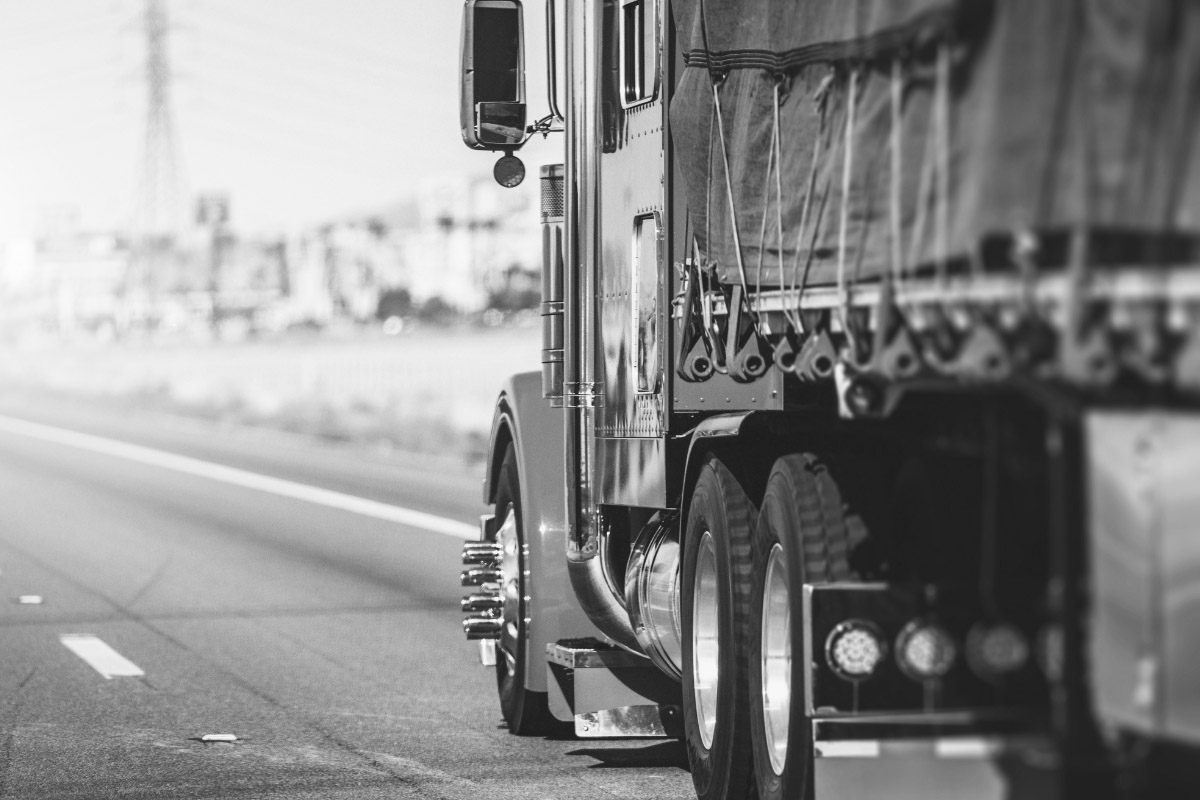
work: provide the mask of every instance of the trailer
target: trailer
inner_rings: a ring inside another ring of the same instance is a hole
[[[470,148],[499,153],[496,180],[513,187],[525,176],[516,152],[533,136],[563,137],[562,162],[539,170],[543,235],[542,370],[514,376],[499,394],[491,433],[480,540],[464,545],[464,628],[496,675],[503,719],[520,736],[568,730],[581,737],[676,736],[684,741],[698,798],[1200,798],[1200,187],[1200,5],[1186,0],[580,0],[546,3],[547,114],[531,119],[525,85],[523,8],[518,0],[466,0],[462,44],[461,134]]]

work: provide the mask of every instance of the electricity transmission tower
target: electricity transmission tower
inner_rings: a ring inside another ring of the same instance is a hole
[[[175,257],[175,244],[179,234],[182,212],[179,159],[171,102],[172,75],[168,49],[171,27],[168,17],[167,0],[146,0],[142,22],[146,51],[144,74],[146,93],[146,111],[143,150],[135,209],[133,237],[134,256],[131,262],[132,274],[126,284],[126,292],[140,292],[152,307]]]

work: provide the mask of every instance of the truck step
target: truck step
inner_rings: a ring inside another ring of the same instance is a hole
[[[557,717],[573,717],[576,736],[585,738],[678,737],[682,734],[681,690],[679,684],[659,670],[645,657],[593,639],[575,639],[550,643],[546,647],[550,707]]]

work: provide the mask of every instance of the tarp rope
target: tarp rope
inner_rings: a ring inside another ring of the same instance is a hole
[[[769,146],[768,160],[765,171],[763,192],[764,198],[761,220],[755,283],[755,298],[761,296],[762,274],[766,245],[766,236],[770,205],[771,178],[775,173],[773,167],[776,163],[776,146],[778,142],[780,131],[778,117],[778,106],[779,102],[778,85],[776,83],[775,100],[775,110],[771,134],[771,142]]]
[[[844,147],[839,222],[837,272],[837,285],[840,311],[844,328],[849,329],[849,319],[850,297],[846,279],[847,238],[849,221],[849,195],[852,183],[854,151],[855,109],[857,102],[859,75],[857,69],[852,69],[850,73],[846,113]]]
[[[782,281],[782,267],[784,252],[784,237],[782,207],[783,199],[782,176],[782,132],[780,107],[782,102],[781,95],[781,88],[785,79],[777,74],[774,86],[774,112],[775,150],[776,216],[777,250],[777,260]]]
[[[891,110],[891,125],[890,138],[891,160],[890,205],[892,273],[897,288],[901,288],[903,280],[904,262],[902,252],[902,216],[903,146],[902,134],[903,112],[903,77],[901,60],[897,59],[892,65],[890,86]]]
[[[804,200],[793,265],[791,291],[798,309],[801,295],[806,288],[809,275],[815,257],[816,247],[831,185],[831,172],[826,172],[816,218],[814,221],[802,277],[798,282],[800,253],[803,247],[804,234],[808,227],[812,205],[818,182],[818,167],[821,160],[824,141],[827,135],[828,103],[829,92],[834,80],[834,73],[830,72],[820,84],[814,95],[819,120],[817,133],[814,138],[812,160],[807,192]],[[786,311],[795,331],[803,331],[804,327],[798,310],[793,312],[788,307]]]
[[[934,102],[935,110],[935,133],[937,162],[937,204],[935,210],[935,229],[937,276],[939,284],[944,288],[948,279],[949,243],[950,154],[950,46],[943,43],[938,52]]]

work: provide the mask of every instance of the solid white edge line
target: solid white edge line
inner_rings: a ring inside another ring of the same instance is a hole
[[[96,636],[91,634],[63,634],[59,636],[61,643],[73,652],[107,680],[116,677],[139,677],[145,674],[143,670]]]
[[[384,503],[292,481],[264,475],[137,445],[0,415],[0,431],[72,447],[269,493],[458,538],[475,538],[478,534],[475,526],[416,510]]]

